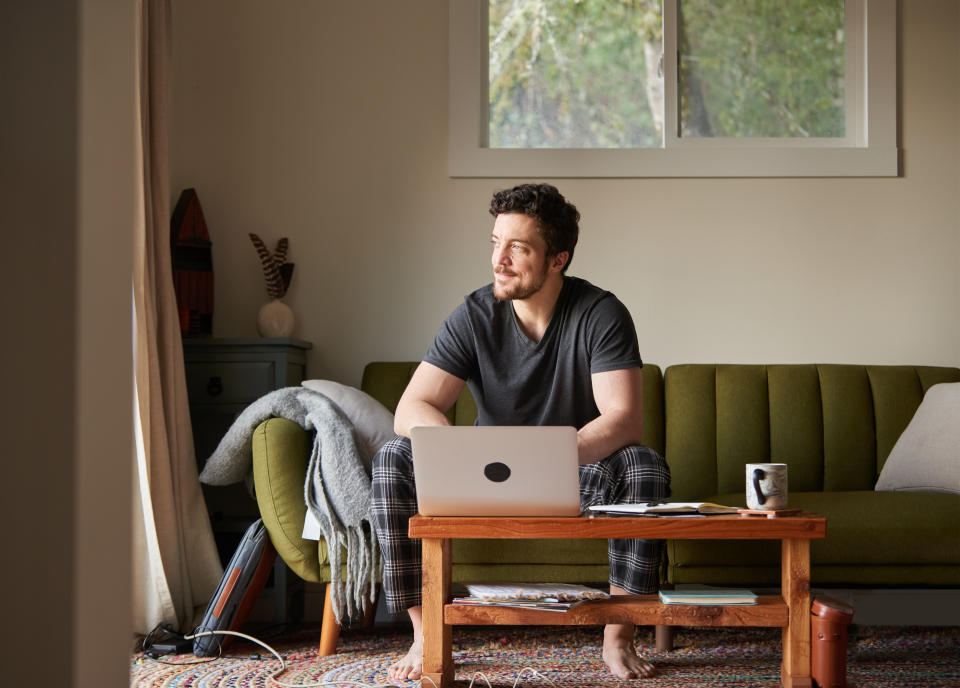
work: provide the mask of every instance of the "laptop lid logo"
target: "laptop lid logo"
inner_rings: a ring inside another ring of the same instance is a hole
[[[505,464],[501,462],[493,462],[488,464],[484,468],[484,474],[486,478],[493,482],[504,482],[510,477],[511,473],[510,468]]]

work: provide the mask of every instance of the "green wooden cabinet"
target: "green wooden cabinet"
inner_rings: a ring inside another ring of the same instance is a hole
[[[247,339],[183,339],[188,394],[198,466],[202,467],[205,460],[215,449],[221,438],[236,417],[252,402],[271,391],[289,386],[297,386],[306,376],[306,353],[312,346],[309,342],[288,338],[269,338]]]
[[[313,345],[308,342],[291,338],[207,338],[183,340],[188,397],[196,457],[199,471],[238,415],[251,403],[269,392],[285,387],[298,385],[306,376],[306,353]],[[226,566],[248,524],[260,517],[257,504],[243,483],[226,486],[202,486],[207,507],[221,560]],[[286,619],[288,596],[286,568],[278,557],[269,592],[275,599],[274,619],[281,622]]]

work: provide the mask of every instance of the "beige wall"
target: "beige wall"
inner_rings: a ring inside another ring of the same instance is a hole
[[[255,312],[266,299],[257,259],[246,235],[252,230],[271,242],[288,235],[296,271],[288,301],[298,315],[297,336],[314,342],[309,374],[356,384],[365,361],[420,358],[440,322],[467,292],[489,281],[487,205],[491,192],[518,179],[450,179],[447,175],[447,13],[445,0],[326,2],[310,0],[174,0],[173,194],[191,186],[197,188],[214,244],[216,284],[215,336],[256,336]],[[960,156],[959,5],[953,0],[900,3],[900,124],[905,174],[893,179],[825,179],[553,180],[582,211],[582,239],[570,271],[614,291],[634,313],[644,359],[664,365],[681,362],[846,362],[960,365]]]
[[[42,2],[0,2],[0,102],[3,106],[3,125],[0,129],[0,225],[5,243],[0,308],[4,318],[1,359],[4,390],[0,423],[3,496],[0,505],[4,534],[0,586],[4,596],[0,651],[4,686],[111,687],[129,686],[129,652],[132,646],[130,534],[132,454],[130,272],[132,248],[134,150],[135,0],[61,0]]]
[[[136,106],[137,0],[80,0],[79,29],[77,128],[78,150],[76,289],[74,297],[77,348],[73,362],[77,388],[73,401],[78,425],[74,438],[76,504],[71,525],[75,544],[74,603],[76,616],[72,633],[76,648],[71,686],[129,686],[129,656],[132,634],[132,514],[136,498],[131,491],[135,457],[133,433],[132,288],[133,229],[136,213],[135,178],[141,173],[134,145],[139,132]]]

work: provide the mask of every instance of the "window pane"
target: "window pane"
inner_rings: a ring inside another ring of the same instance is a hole
[[[844,0],[680,0],[679,83],[680,137],[844,137],[845,129]]]
[[[660,147],[662,138],[663,104],[662,81],[657,75],[662,33],[662,12],[659,0],[493,0],[489,1],[489,148],[611,148]]]

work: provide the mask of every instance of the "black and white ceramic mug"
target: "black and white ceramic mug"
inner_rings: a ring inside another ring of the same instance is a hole
[[[748,463],[746,467],[746,500],[748,508],[754,510],[765,510],[772,511],[786,509],[788,504],[788,492],[787,463]]]

